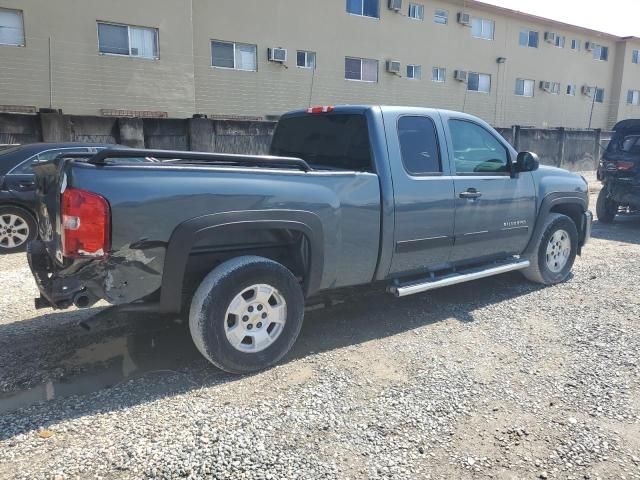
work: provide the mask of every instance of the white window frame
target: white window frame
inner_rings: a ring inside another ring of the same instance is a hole
[[[572,39],[571,42],[571,50],[578,51],[582,50],[581,49],[581,40],[577,39]]]
[[[538,31],[531,30],[527,28],[521,28],[519,32],[518,41],[519,46],[525,48],[539,48],[540,40],[540,32]],[[527,36],[527,44],[523,46],[520,42],[520,35],[526,32]],[[537,34],[537,41],[535,46],[531,46],[530,44],[531,38],[531,34],[533,33]]]
[[[345,2],[345,10],[347,14],[360,17],[367,18],[375,19],[380,20],[381,10],[380,0],[374,0],[372,1],[378,2],[378,16],[374,16],[366,15],[364,13],[364,4],[366,0],[360,0],[361,6],[361,12],[363,13],[357,13],[349,12],[346,8],[347,4]]]
[[[359,60],[360,62],[360,79],[354,79],[346,78],[346,69],[345,72],[345,80],[349,81],[369,83],[379,83],[379,61],[375,59],[364,58],[362,57],[352,57],[348,56],[344,59]],[[363,80],[363,66],[365,59],[372,62],[376,62],[376,80]]]
[[[1,47],[2,46],[25,47],[26,43],[26,39],[24,21],[24,14],[23,10],[15,9],[0,7],[0,11],[10,12],[18,14],[20,18],[22,33],[22,43],[0,43]]]
[[[408,14],[408,18],[415,20],[424,21],[424,16],[425,6],[422,4],[413,3],[409,3]]]
[[[609,48],[606,46],[601,45],[597,44],[594,44],[592,54],[594,59],[598,61],[608,61],[609,55]],[[607,53],[607,58],[605,59],[602,58],[602,53],[603,49],[606,49]]]
[[[313,51],[303,50],[297,50],[296,53],[296,67],[299,68],[312,70],[316,68],[317,60],[317,53]],[[299,54],[304,52],[305,56],[305,64],[304,66],[298,65],[298,54]],[[307,66],[309,57],[309,53],[313,55],[313,66]]]
[[[477,75],[479,76],[478,83],[478,89],[480,86],[480,76],[488,77],[489,79],[489,89],[485,91],[486,90],[474,90],[469,88],[470,83],[471,82],[467,81],[467,91],[469,91],[484,94],[490,94],[491,92],[492,83],[492,79],[490,74],[481,73],[477,72],[469,72],[468,75],[468,80],[471,75]]]
[[[250,72],[255,72],[258,70],[257,45],[255,44],[241,42],[227,41],[223,40],[211,39],[210,41],[210,45],[211,67],[217,69],[230,70]],[[213,45],[214,41],[216,43],[233,44],[233,55],[234,67],[225,67],[213,65]],[[254,47],[255,61],[255,69],[249,69],[237,68],[236,55],[236,51],[237,45],[248,46]]]
[[[417,64],[408,64],[407,67],[407,73],[406,77],[409,79],[414,80],[420,80],[422,77],[422,66]],[[411,76],[409,74],[409,69],[412,69],[412,73],[413,72]],[[416,68],[418,72],[418,73],[417,77],[416,75]]]
[[[99,55],[109,56],[124,57],[146,60],[160,60],[159,30],[159,28],[153,27],[149,27],[138,25],[132,25],[120,23],[104,21],[96,21],[96,31],[98,39],[98,51]],[[100,51],[100,45],[99,26],[100,24],[118,26],[123,27],[127,27],[127,33],[129,54],[122,54],[103,52]],[[154,31],[155,37],[155,45],[156,55],[152,57],[147,57],[131,54],[131,29],[134,28]]]
[[[520,97],[529,98],[533,98],[534,96],[535,84],[535,80],[529,79],[518,78],[516,81],[515,95]],[[521,94],[518,93],[518,83],[522,81],[523,89],[522,89],[523,93]],[[530,85],[530,95],[527,95],[527,91],[526,84]]]
[[[472,22],[471,34],[473,38],[492,41],[495,40],[495,20],[485,18],[477,17],[472,17],[471,24]],[[481,26],[480,31],[480,37],[473,34],[473,21],[479,21]],[[488,37],[484,35],[485,31],[485,24],[487,23],[491,25],[491,35],[492,36]]]
[[[436,83],[445,83],[446,81],[446,68],[442,67],[433,67],[432,70],[432,81]]]
[[[636,49],[633,49],[635,50],[632,50],[632,63],[635,64],[640,64],[640,50]]]
[[[449,11],[444,9],[435,9],[434,14],[434,23],[440,25],[448,25]],[[441,19],[445,20],[442,22],[437,19]]]
[[[556,34],[556,36],[554,44],[556,48],[565,48],[566,42],[566,36]]]
[[[628,90],[627,99],[627,105],[635,106],[639,106],[640,104],[640,90]]]
[[[566,89],[565,92],[567,96],[571,96],[575,97],[576,95],[576,90],[577,88],[575,84],[568,84]]]
[[[551,84],[551,88],[549,93],[553,94],[554,95],[559,95],[561,90],[561,86],[560,82],[550,82]]]

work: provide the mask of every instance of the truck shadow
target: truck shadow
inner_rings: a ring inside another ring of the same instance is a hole
[[[628,215],[618,215],[613,224],[605,224],[596,221],[593,225],[592,236],[593,238],[640,245],[640,214],[630,214]]]
[[[0,325],[0,389],[0,441],[63,420],[123,409],[194,390],[243,380],[248,377],[230,375],[215,368],[203,359],[193,344],[185,321],[176,318],[137,313],[120,312],[113,308],[103,308],[92,311],[53,313],[16,323]],[[462,322],[474,322],[474,310],[490,304],[505,302],[541,288],[523,280],[517,272],[439,290],[435,293],[418,295],[401,299],[376,291],[348,298],[342,303],[329,308],[307,312],[304,327],[294,348],[282,362],[286,363],[311,355],[390,336],[452,318]],[[87,331],[77,324],[88,316],[93,329]]]

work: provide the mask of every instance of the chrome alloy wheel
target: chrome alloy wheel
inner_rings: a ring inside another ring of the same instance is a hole
[[[560,229],[555,231],[549,240],[546,252],[546,264],[550,271],[557,273],[561,271],[566,265],[571,253],[571,239],[569,235],[565,230]]]
[[[29,226],[25,219],[15,214],[6,214],[4,215],[0,215],[0,249],[11,249],[22,246],[26,242],[29,237],[30,231]]]
[[[287,319],[287,308],[285,299],[277,289],[267,284],[257,284],[246,288],[234,297],[226,311],[225,320],[225,330],[226,338],[233,347],[241,352],[250,353],[259,352],[267,348],[275,342],[282,332]]]

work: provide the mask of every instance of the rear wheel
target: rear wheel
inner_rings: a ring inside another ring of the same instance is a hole
[[[36,238],[37,232],[37,225],[35,220],[31,214],[25,210],[17,207],[0,207],[0,254],[6,254],[24,251],[28,242]]]
[[[605,186],[600,192],[597,199],[596,208],[596,213],[599,221],[603,223],[611,223],[613,222],[618,211],[619,206],[618,203],[611,199],[608,195],[608,190]]]
[[[550,213],[546,219],[540,236],[537,240],[533,255],[530,261],[530,266],[522,272],[526,278],[534,282],[546,285],[550,285],[563,282],[568,278],[577,254],[578,238],[577,228],[572,219],[567,216],[556,213]]]
[[[291,348],[298,336],[303,322],[304,298],[299,282],[289,270],[277,262],[258,256],[243,256],[225,262],[208,274],[198,288],[191,303],[189,322],[192,337],[199,351],[214,365],[231,373],[249,373],[269,367],[282,358]]]

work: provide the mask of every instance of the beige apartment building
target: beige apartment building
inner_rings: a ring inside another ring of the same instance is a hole
[[[524,125],[541,127],[608,128],[621,119],[640,116],[640,38],[620,37],[468,0],[58,0],[0,0],[0,111],[30,111],[44,107],[60,109],[71,114],[187,117],[197,113],[221,117],[269,117],[312,104],[399,104],[454,109],[478,115],[496,126]]]

